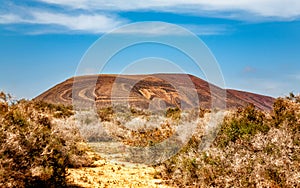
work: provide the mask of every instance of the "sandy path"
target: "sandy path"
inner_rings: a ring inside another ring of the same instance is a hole
[[[169,187],[163,184],[163,180],[155,179],[154,176],[155,171],[153,167],[142,165],[133,165],[113,164],[103,159],[101,159],[95,162],[95,167],[85,167],[77,169],[68,169],[69,174],[67,178],[68,182],[72,184],[78,185],[84,187],[144,187]]]

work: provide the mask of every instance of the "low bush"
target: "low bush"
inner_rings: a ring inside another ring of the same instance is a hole
[[[229,143],[230,142],[234,142],[239,139],[249,139],[254,135],[259,132],[266,133],[268,132],[270,128],[266,121],[265,120],[266,118],[264,113],[259,110],[255,109],[254,105],[251,104],[243,108],[238,109],[235,113],[230,116],[226,117],[220,129],[218,137],[216,141],[220,147],[226,147]]]
[[[113,109],[112,107],[108,107],[106,108],[102,108],[98,110],[98,115],[101,121],[112,121],[112,120],[114,113]]]
[[[203,150],[199,147],[203,141],[203,135],[198,132],[193,136],[191,141],[177,154],[163,163],[156,166],[156,177],[165,179],[168,184],[178,187],[283,187],[300,187],[300,160],[299,156],[300,150],[299,142],[300,136],[300,96],[293,95],[286,98],[275,99],[273,111],[269,113],[259,111],[252,105],[237,110],[230,113],[220,125],[220,130],[216,138],[210,148]],[[199,124],[198,130],[205,128]]]
[[[66,168],[72,166],[78,166],[76,159],[82,159],[82,165],[88,165],[92,162],[86,156],[87,147],[78,146],[79,140],[83,141],[78,134],[72,134],[69,129],[63,128],[53,123],[53,119],[57,111],[62,112],[64,117],[70,116],[69,108],[61,106],[56,106],[40,102],[38,103],[24,100],[11,103],[6,94],[1,93],[0,106],[5,106],[5,108],[1,108],[0,119],[0,187],[66,187],[66,177],[67,173]]]
[[[42,112],[50,113],[51,114],[56,118],[67,118],[73,115],[74,115],[74,113],[72,109],[72,106],[68,106],[61,104],[55,104],[47,103],[43,101],[33,101],[33,107],[38,110]],[[26,101],[25,102],[26,104]]]
[[[172,118],[174,120],[180,120],[181,116],[181,110],[177,107],[175,108],[168,108],[166,112],[166,117],[168,118]]]

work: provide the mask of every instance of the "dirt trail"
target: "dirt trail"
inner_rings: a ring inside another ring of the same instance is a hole
[[[105,160],[106,159],[100,159],[94,163],[96,167],[85,167],[77,169],[68,169],[69,174],[67,178],[68,183],[79,186],[84,187],[145,187],[170,187],[164,184],[163,180],[155,179],[154,176],[155,171],[153,167],[151,167],[144,165],[114,164]]]

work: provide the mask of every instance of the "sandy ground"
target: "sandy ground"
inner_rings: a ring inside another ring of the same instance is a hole
[[[130,164],[119,164],[108,161],[104,159],[98,159],[94,164],[95,167],[84,167],[76,169],[68,169],[69,174],[67,178],[68,183],[82,187],[143,187],[170,187],[164,184],[163,180],[157,179],[154,178],[155,168],[144,165]]]

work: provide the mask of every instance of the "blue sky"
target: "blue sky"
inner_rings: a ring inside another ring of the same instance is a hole
[[[183,1],[177,0],[163,1],[151,0],[147,1],[121,0],[114,1],[102,0],[1,0],[0,5],[0,89],[10,93],[19,98],[32,98],[60,82],[74,75],[81,58],[89,47],[102,35],[114,29],[127,24],[144,21],[161,21],[179,25],[193,32],[203,40],[216,58],[221,68],[227,88],[231,88],[249,91],[276,97],[286,95],[290,92],[300,93],[300,4],[299,0],[288,0],[284,2],[276,0],[229,1],[219,0],[212,1],[208,0],[189,0]],[[187,72],[203,77],[201,73],[193,72],[193,67],[179,55],[175,55],[178,66],[184,67]],[[157,46],[138,48],[140,54],[152,56],[160,56]],[[115,57],[119,61],[123,60],[123,64],[130,63],[130,53],[138,49],[132,48],[121,58]],[[118,73],[118,65],[113,65],[104,70],[109,73]],[[163,31],[156,29],[157,34]],[[154,49],[150,54],[149,49]],[[168,54],[173,54],[171,49]]]

